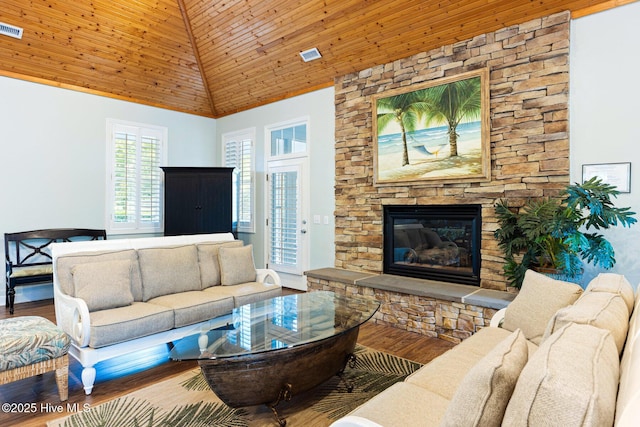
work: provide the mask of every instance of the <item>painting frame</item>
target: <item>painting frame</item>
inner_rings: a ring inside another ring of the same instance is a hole
[[[487,67],[476,70],[382,92],[372,96],[372,127],[374,171],[374,186],[405,184],[431,184],[491,181],[489,71]],[[431,117],[432,127],[425,117],[438,115],[432,111],[442,104],[442,94],[449,93],[449,100],[453,98],[456,90],[460,93],[468,93],[468,100],[462,108],[468,108],[472,112],[461,118],[450,120],[447,114],[459,106],[455,103],[447,102],[448,106],[453,106],[440,115],[440,119]],[[424,119],[425,123],[414,123],[414,128],[409,131],[401,121],[412,120],[400,115],[399,111],[407,116],[412,115],[418,120]],[[462,139],[458,131],[462,124],[467,129]],[[459,120],[452,133],[450,122]]]
[[[617,191],[621,193],[631,193],[631,162],[618,162],[616,163],[608,163],[586,164],[582,164],[582,181],[583,183],[595,176],[599,177],[604,183],[616,186]]]

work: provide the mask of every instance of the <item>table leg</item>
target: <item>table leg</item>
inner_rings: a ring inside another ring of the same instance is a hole
[[[342,382],[344,382],[348,392],[350,393],[354,390],[354,385],[353,381],[346,379],[344,375],[344,371],[348,365],[352,369],[356,367],[357,356],[352,353],[347,356],[347,361],[346,359],[345,365],[341,371],[337,374]]]
[[[279,425],[282,427],[286,426],[286,419],[280,417],[277,411],[276,407],[282,400],[287,401],[291,400],[292,394],[292,388],[291,384],[286,383],[281,390],[276,401],[268,406],[273,413]]]

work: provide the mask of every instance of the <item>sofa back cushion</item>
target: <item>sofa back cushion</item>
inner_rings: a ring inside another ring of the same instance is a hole
[[[109,262],[121,260],[126,260],[130,261],[131,269],[131,284],[130,289],[135,301],[142,301],[142,288],[140,272],[138,262],[138,256],[136,251],[132,249],[126,249],[126,250],[83,252],[68,254],[56,258],[56,275],[59,286],[63,293],[71,296],[76,297],[74,279],[72,274],[72,270],[75,266],[86,263]]]
[[[620,295],[606,292],[591,292],[587,291],[572,305],[558,310],[554,316],[550,320],[544,335],[544,340],[568,323],[575,323],[592,325],[609,331],[614,339],[619,354],[621,353],[626,339],[629,322],[629,313],[626,303]]]
[[[219,248],[223,246],[226,247],[239,247],[243,246],[243,242],[238,240],[224,243],[203,243],[197,245],[198,253],[198,258],[202,285],[202,289],[208,288],[212,286],[216,286],[221,284],[220,269],[218,257]]]
[[[143,301],[164,295],[181,292],[201,290],[201,283],[197,249],[195,244],[186,246],[139,249],[138,253],[142,282]]]
[[[583,426],[609,426],[613,424],[619,375],[619,361],[616,347],[609,331],[592,326],[570,323],[549,337],[529,359],[518,380],[515,389],[507,407],[502,425],[547,425],[551,422],[555,425],[566,427]]]
[[[75,296],[84,300],[90,312],[127,306],[134,302],[134,298],[131,290],[131,261],[127,259],[123,260],[94,262],[79,264],[72,267],[72,273],[75,292]]]
[[[472,426],[497,427],[501,425],[505,410],[512,394],[519,376],[528,359],[528,348],[526,339],[520,330],[516,330],[496,346],[473,366],[460,383],[444,415],[441,426],[446,427]]]
[[[528,270],[525,275],[521,289],[515,299],[507,306],[502,327],[511,331],[521,329],[527,339],[539,345],[541,342],[548,323],[551,318],[559,309],[574,303],[583,291],[581,287],[575,284],[553,279],[540,273]]]
[[[221,247],[218,254],[221,278],[221,285],[228,286],[251,282],[255,282],[257,276],[253,256],[252,245],[248,245],[241,247]]]
[[[637,392],[640,388],[640,341],[639,337],[640,323],[640,291],[636,295],[635,307],[630,319],[628,335],[623,352],[620,365],[620,382],[616,404],[616,425],[626,426],[635,425],[640,418],[640,393]]]
[[[604,292],[620,294],[627,306],[629,313],[633,312],[633,308],[635,299],[633,287],[623,275],[611,273],[600,273],[595,278],[591,280],[585,290],[587,292]]]

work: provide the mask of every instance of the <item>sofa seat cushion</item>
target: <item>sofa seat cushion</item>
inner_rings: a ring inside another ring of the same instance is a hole
[[[147,302],[153,304],[172,309],[175,317],[174,323],[176,328],[208,320],[220,316],[231,313],[234,307],[234,299],[230,296],[218,295],[201,291],[189,291],[153,298]]]
[[[617,349],[609,331],[592,326],[570,323],[549,337],[529,360],[519,378],[505,413],[503,425],[512,426],[528,426],[547,425],[552,421],[554,425],[566,427],[583,426],[609,426],[613,425],[619,376],[619,362]]]
[[[72,268],[72,273],[76,297],[84,300],[90,312],[131,305],[134,299],[131,289],[131,262],[127,259],[107,261],[78,264]]]
[[[147,303],[135,302],[129,306],[93,312],[91,316],[90,337],[89,347],[97,348],[134,339],[169,330],[174,327],[174,312],[169,308]]]
[[[624,275],[612,273],[600,273],[595,278],[591,280],[585,290],[587,292],[606,292],[619,294],[624,300],[630,313],[632,312],[635,300],[634,292],[633,288]]]
[[[545,339],[568,323],[588,324],[597,327],[608,330],[612,335],[616,344],[619,354],[621,354],[627,336],[627,332],[629,324],[629,313],[626,303],[620,294],[604,292],[592,292],[588,291],[583,294],[573,305],[563,308],[557,311],[550,321],[545,332]]]
[[[353,411],[349,415],[365,418],[386,427],[424,427],[439,426],[450,401],[433,392],[407,382],[401,382],[393,385],[383,392],[377,395]]]
[[[143,301],[148,301],[153,298],[160,296],[181,292],[201,290],[201,281],[196,244],[176,247],[164,247],[139,249],[138,253],[142,282]]]
[[[512,332],[501,328],[485,327],[456,346],[431,361],[409,376],[405,381],[427,389],[447,399],[452,399],[460,383],[467,374],[478,362],[498,345],[510,336]],[[528,354],[533,354],[538,347],[534,344],[527,342]]]
[[[219,247],[239,247],[243,246],[243,242],[239,240],[235,241],[197,244],[198,256],[202,286],[202,289],[221,284],[220,267],[218,257]]]
[[[458,427],[463,426],[472,426],[497,427],[501,425],[505,410],[510,399],[519,376],[528,359],[528,349],[526,340],[520,330],[516,330],[486,355],[475,365],[471,369],[459,384],[444,416],[442,426]]]
[[[251,282],[228,286],[216,286],[205,289],[203,292],[223,296],[233,297],[235,307],[256,302],[275,297],[281,296],[282,292],[281,286],[269,283]]]
[[[574,303],[583,291],[580,285],[556,280],[531,270],[527,270],[521,289],[515,299],[507,306],[502,327],[510,331],[521,329],[527,339],[538,345],[540,344],[549,321],[559,309]]]

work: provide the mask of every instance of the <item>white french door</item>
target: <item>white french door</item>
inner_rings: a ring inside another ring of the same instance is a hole
[[[268,207],[267,229],[268,267],[277,271],[282,277],[284,284],[290,287],[306,289],[303,273],[308,267],[308,210],[305,198],[306,193],[306,158],[293,158],[288,159],[269,161],[267,169]]]

